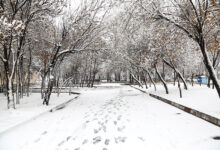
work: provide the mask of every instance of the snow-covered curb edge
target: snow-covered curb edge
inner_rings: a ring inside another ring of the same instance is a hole
[[[69,100],[65,101],[65,102],[53,107],[54,108],[50,108],[50,109],[45,111],[30,118],[11,127],[5,130],[0,132],[0,136],[1,136],[10,131],[23,125],[29,122],[30,121],[34,120],[43,115],[49,112],[53,112],[64,107],[69,103],[77,99],[79,96],[75,96],[75,97]]]
[[[135,87],[131,85],[130,86],[144,93],[149,94],[149,96],[150,96],[161,101],[173,106],[177,108],[182,110],[183,111],[193,115],[208,122],[213,124],[219,127],[220,127],[220,119],[217,118],[212,116],[199,111],[177,103],[172,101],[156,95],[149,93],[148,93],[145,91]]]

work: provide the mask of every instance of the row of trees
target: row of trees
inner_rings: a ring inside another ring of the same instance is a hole
[[[159,0],[155,1],[139,0],[140,1],[126,2],[123,4],[124,8],[114,20],[113,27],[111,25],[112,41],[111,49],[115,49],[115,57],[123,58],[124,63],[124,67],[128,69],[133,79],[142,86],[142,83],[151,82],[156,88],[154,78],[158,79],[163,85],[167,94],[170,92],[167,86],[167,81],[171,81],[172,76],[174,81],[178,81],[178,86],[181,92],[180,82],[183,81],[184,89],[188,89],[186,79],[193,84],[193,79],[195,75],[207,74],[209,78],[209,82],[208,86],[210,86],[210,81],[211,79],[220,97],[219,84],[215,70],[219,63],[220,58],[219,29],[220,9],[218,1],[208,0],[198,0],[194,1],[188,0],[173,0],[165,1]]]
[[[89,56],[91,51],[95,51],[100,49],[102,47],[98,47],[94,44],[103,33],[103,21],[108,11],[111,4],[109,1],[100,0],[90,1],[83,1],[76,7],[70,7],[70,1],[62,0],[0,0],[0,47],[1,81],[7,97],[8,104],[8,108],[12,107],[15,108],[15,105],[19,103],[25,92],[29,95],[30,80],[33,72],[37,71],[42,78],[41,89],[43,104],[49,105],[50,96],[54,86],[59,85],[58,82],[61,72],[64,76],[68,70],[64,70],[61,66],[64,62],[71,64],[71,59],[67,59],[72,56],[76,57],[82,53],[88,53]],[[90,78],[96,74],[97,61],[95,60],[92,72],[90,68]]]
[[[8,108],[12,106],[15,108],[15,101],[14,94],[16,90],[16,103],[19,104],[19,98],[23,96],[23,86],[25,81],[24,76],[25,76],[24,67],[24,63],[26,58],[25,54],[31,51],[31,43],[33,39],[32,36],[33,32],[32,31],[33,26],[35,26],[38,21],[46,19],[46,16],[52,15],[57,13],[60,9],[60,2],[56,1],[47,1],[17,0],[1,0],[0,5],[0,14],[1,18],[0,20],[1,24],[0,29],[0,50],[1,48],[0,55],[2,68],[1,66],[2,76],[2,78],[5,82],[5,86],[8,103]],[[30,78],[30,67],[26,70],[29,71],[28,75]],[[16,85],[12,84],[16,81]],[[56,4],[57,8],[54,9]],[[31,55],[29,53],[29,58]]]
[[[175,84],[177,80],[181,92],[180,82],[184,84],[184,89],[188,89],[186,80],[193,80],[194,76],[206,72],[209,77],[209,87],[211,80],[220,96],[220,89],[215,70],[220,62],[219,27],[219,21],[220,13],[219,2],[215,0],[170,0],[166,1],[160,0],[144,0],[132,1],[110,0],[94,0],[90,1],[84,0],[76,7],[70,5],[71,1],[65,0],[0,0],[0,66],[1,90],[5,91],[8,103],[8,108],[13,107],[18,104],[25,93],[29,96],[30,82],[33,72],[37,72],[41,77],[41,96],[43,100],[43,104],[49,105],[50,96],[54,87],[60,88],[67,85],[76,84],[82,86],[93,87],[94,83],[96,77],[102,78],[104,73],[108,80],[111,81],[111,74],[115,73],[115,77],[119,82],[121,72],[129,72],[130,76],[130,82],[136,81],[141,87],[143,83],[147,86],[153,84],[156,91],[156,82],[158,81],[162,83],[167,94],[169,93],[167,82],[173,80]]]

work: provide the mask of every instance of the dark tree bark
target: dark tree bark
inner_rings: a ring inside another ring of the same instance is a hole
[[[204,23],[207,19],[207,17],[208,13],[204,13],[204,15],[198,15],[201,14],[204,12],[208,12],[208,5],[210,4],[207,0],[207,2],[203,4],[198,3],[194,3],[192,2],[194,1],[190,0],[190,5],[191,5],[193,10],[191,14],[187,14],[190,19],[192,16],[195,17],[195,21],[194,19],[183,20],[186,21],[189,25],[189,27],[187,28],[180,23],[177,23],[171,19],[167,18],[164,14],[159,13],[157,17],[159,17],[156,19],[162,19],[167,21],[174,25],[178,28],[184,32],[193,40],[199,45],[201,53],[202,53],[205,66],[209,73],[209,75],[214,85],[219,96],[220,98],[220,85],[218,81],[216,73],[208,55],[206,48],[205,36],[203,31],[204,29]],[[197,6],[201,7],[199,8],[201,9],[197,9]],[[193,33],[191,29],[195,29]],[[179,7],[181,7],[182,6],[180,5],[176,5]],[[182,8],[181,9],[181,11],[185,11]],[[207,7],[200,6],[202,5],[206,6]],[[182,77],[180,76],[179,76],[180,78]]]
[[[155,64],[155,69],[156,73],[161,81],[165,89],[167,95],[168,93],[169,95],[169,93],[168,89],[167,84],[162,77],[158,71],[157,66]]]
[[[45,73],[40,77],[42,78],[41,85],[41,99],[45,98],[44,97],[45,91],[45,87],[46,77]]]
[[[10,108],[11,104],[12,103],[14,110],[15,108],[15,103],[13,99],[12,92],[13,94],[13,88],[12,81],[10,81],[10,73],[9,62],[10,52],[8,52],[7,47],[6,45],[3,45],[3,51],[4,59],[8,60],[7,61],[3,61],[5,73],[6,83],[5,81],[6,85],[6,89],[7,103],[8,109]]]
[[[149,70],[143,68],[143,69],[148,75],[151,82],[154,86],[154,90],[156,91],[156,85],[152,78],[150,73]]]
[[[143,80],[145,84],[146,89],[148,89],[147,80],[147,78],[145,74],[144,73],[145,72],[142,72],[143,74]]]
[[[27,94],[28,98],[30,94],[30,85],[31,75],[31,71],[30,71],[32,63],[32,48],[31,50],[30,45],[28,49],[29,51],[29,58],[28,69],[27,82]]]
[[[53,79],[49,79],[49,80],[46,92],[45,93],[43,104],[49,105],[49,102],[52,91],[55,83],[55,80]]]
[[[202,52],[204,58],[204,62],[207,69],[209,73],[210,77],[211,78],[213,83],[215,86],[219,96],[220,98],[220,85],[219,85],[217,77],[215,72],[213,66],[212,66],[207,53],[205,47],[205,43],[203,38],[201,37],[199,38],[201,38],[199,42],[199,45]]]
[[[181,99],[182,97],[182,92],[180,84],[179,77],[177,77],[178,85],[180,96]]]
[[[173,83],[175,87],[176,79],[176,73],[174,69],[174,80],[173,78],[174,82]]]
[[[177,69],[172,62],[173,61],[169,62],[164,59],[163,58],[163,62],[166,64],[168,64],[166,65],[173,69],[176,73],[176,77],[177,75],[179,79],[180,78],[184,84],[184,89],[186,89],[187,91],[188,88],[185,80],[182,75]]]
[[[15,72],[16,78],[16,104],[20,104],[20,97],[19,93],[20,87],[20,83],[19,79],[20,81],[19,71],[19,67],[17,64],[16,69],[16,74]]]
[[[136,81],[137,81],[138,85],[143,88],[143,87],[140,81],[131,73],[132,78]]]
[[[194,85],[194,73],[192,73],[191,79],[191,83],[193,87]]]
[[[163,70],[162,77],[165,81],[165,65],[163,61],[162,65],[163,63]]]
[[[210,76],[208,76],[208,80],[207,87],[210,88],[211,87],[210,82],[211,81]]]

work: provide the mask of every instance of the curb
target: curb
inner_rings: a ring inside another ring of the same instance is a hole
[[[142,92],[142,93],[151,94],[147,92],[138,88],[131,85],[130,84],[131,87],[136,89]]]
[[[30,121],[34,120],[43,115],[50,112],[54,112],[55,111],[63,108],[69,103],[77,99],[79,96],[77,96],[65,102],[53,107],[54,108],[50,108],[50,109],[45,111],[30,118],[26,120],[11,127],[1,132],[0,133],[0,137],[6,133],[11,131],[12,130],[13,130],[29,122]]]
[[[156,95],[149,93],[138,88],[134,87],[131,84],[130,86],[144,93],[149,94],[149,96],[150,96],[163,102],[170,105],[175,107],[179,109],[192,115],[204,120],[217,126],[220,127],[220,119],[217,118],[212,116],[199,111],[183,105],[177,103],[172,101]]]

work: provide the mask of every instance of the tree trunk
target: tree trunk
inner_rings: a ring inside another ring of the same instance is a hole
[[[194,73],[192,73],[191,81],[192,87],[194,84]]]
[[[8,61],[4,61],[5,74],[6,80],[6,88],[7,102],[8,110],[11,106],[12,104],[14,109],[15,109],[15,104],[13,90],[13,80],[14,74],[16,70],[16,64],[15,55],[13,52],[12,57],[12,68],[10,72],[9,65],[9,59],[5,59]],[[4,58],[7,58],[8,56],[7,48],[5,46],[4,48]]]
[[[201,38],[201,41],[199,43],[200,48],[204,58],[204,62],[207,69],[209,73],[211,79],[218,93],[218,94],[220,98],[220,87],[217,77],[216,73],[213,67],[209,58],[205,47],[205,43],[203,38]]]
[[[28,98],[30,94],[30,84],[31,74],[30,67],[31,69],[32,59],[32,51],[30,47],[29,48],[29,56],[30,54],[29,58],[28,69],[27,84],[27,94]]]
[[[177,78],[178,82],[178,89],[179,87],[180,98],[182,98],[182,92],[180,84],[179,77],[177,77],[178,79]]]
[[[9,109],[11,105],[11,101],[14,109],[15,109],[15,104],[13,90],[13,82],[12,78],[9,78],[9,84],[8,97],[9,101],[8,102],[8,109]]]
[[[18,71],[19,75],[19,79],[20,93],[20,98],[23,98],[24,90],[24,83],[23,85],[24,79],[24,75],[23,60],[23,55],[19,61],[18,66],[19,64],[19,70]]]
[[[186,82],[184,78],[178,70],[174,67],[175,70],[178,75],[179,79],[180,78],[184,84],[184,89],[188,90],[186,89],[188,89]]]
[[[143,88],[143,87],[140,81],[131,73],[132,78],[135,80],[136,80],[139,85],[139,86]]]
[[[16,75],[15,73],[16,77],[16,104],[20,104],[20,100],[19,91],[20,86],[19,85],[19,67],[17,64],[16,71]]]
[[[0,71],[0,92],[3,92],[3,78]]]
[[[60,83],[60,72],[59,74],[56,81],[57,94],[58,97],[60,93],[59,91],[60,85],[59,81]],[[61,86],[61,88],[62,88],[62,87]]]
[[[45,98],[44,97],[44,95],[45,91],[44,93],[45,89],[45,84],[46,80],[45,82],[46,76],[45,74],[40,77],[42,77],[41,88],[41,99]]]
[[[164,88],[165,88],[166,94],[169,94],[168,88],[166,83],[158,71],[157,67],[155,65],[155,69],[156,73],[163,84]]]
[[[50,76],[49,79],[47,89],[44,95],[44,99],[43,104],[46,104],[48,107],[50,98],[52,92],[55,81],[54,79],[50,79]]]
[[[175,69],[174,63],[173,65],[172,60],[170,63],[164,59],[163,58],[163,62],[173,69],[176,73],[176,77],[177,76],[181,79],[184,84],[184,89],[186,89],[187,91],[188,88],[185,80],[182,75],[177,69],[176,67]]]
[[[165,65],[163,61],[163,70],[162,77],[165,81]]]
[[[92,78],[91,85],[92,88],[94,86],[95,78],[95,73]]]
[[[148,75],[151,82],[149,83],[152,83],[154,86],[155,91],[156,91],[156,87],[155,83],[152,78],[149,71],[146,69],[142,69],[147,72]],[[151,86],[151,85],[150,84],[150,86]]]
[[[134,84],[132,82],[132,77],[130,73],[129,76],[130,84]]]
[[[183,68],[183,74],[182,72],[183,78],[185,78],[185,72]]]
[[[143,78],[145,85],[146,89],[148,89],[147,80],[147,78],[145,74],[143,72]]]

